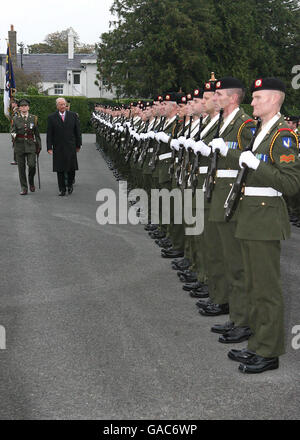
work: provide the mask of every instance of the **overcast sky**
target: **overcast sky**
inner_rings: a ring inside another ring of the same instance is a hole
[[[78,33],[82,43],[93,44],[98,42],[101,34],[109,30],[109,22],[111,17],[109,10],[114,0],[52,0],[48,1],[34,0],[13,0],[6,3],[6,7],[2,8],[2,12],[0,16],[0,53],[6,53],[6,43],[5,39],[8,38],[8,32],[12,23],[17,33],[17,42],[22,42],[26,45],[42,42],[47,34],[64,30],[71,27]]]

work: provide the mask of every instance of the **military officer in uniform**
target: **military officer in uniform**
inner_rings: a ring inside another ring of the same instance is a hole
[[[300,161],[298,157],[298,139],[294,132],[286,124],[280,110],[285,98],[285,84],[277,78],[259,78],[251,85],[253,115],[262,119],[262,125],[256,137],[252,151],[227,150],[222,148],[221,154],[226,156],[226,166],[247,166],[249,170],[239,207],[235,237],[240,241],[245,275],[245,285],[249,308],[248,318],[252,334],[249,339],[247,349],[231,350],[228,354],[230,359],[241,362],[239,370],[245,373],[257,373],[278,368],[280,355],[284,354],[284,328],[283,299],[280,282],[280,241],[289,237],[290,229],[287,208],[282,195],[293,196],[300,188]]]
[[[41,141],[38,126],[38,120],[37,116],[30,114],[29,109],[30,102],[26,99],[21,99],[19,103],[20,114],[16,115],[13,119],[11,134],[14,140],[14,146],[18,167],[21,190],[20,195],[26,195],[28,192],[28,186],[26,172],[26,161],[27,159],[28,171],[28,175],[29,187],[31,192],[35,192],[34,178],[36,171],[36,156],[41,152]]]

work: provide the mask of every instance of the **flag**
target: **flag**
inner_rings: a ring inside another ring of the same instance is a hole
[[[6,61],[6,73],[5,77],[4,94],[4,112],[5,116],[10,117],[10,113],[9,111],[11,99],[14,95],[16,91],[15,81],[14,77],[13,68],[9,43],[8,42]]]

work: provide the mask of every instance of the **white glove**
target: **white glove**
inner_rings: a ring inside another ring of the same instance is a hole
[[[175,150],[179,151],[179,141],[176,139],[172,139],[170,143],[171,148],[175,149]]]
[[[149,133],[148,131],[148,137],[151,137],[149,138],[154,139],[155,135],[155,132],[154,131],[150,131]]]
[[[228,152],[228,148],[226,144],[223,139],[224,138],[215,138],[217,139],[213,139],[209,145],[212,147],[213,154],[217,148],[220,152],[221,156],[226,157]]]
[[[140,135],[137,133],[136,132],[133,136],[138,142],[140,139]]]
[[[243,164],[247,165],[250,168],[254,170],[256,170],[258,167],[260,163],[260,160],[257,158],[255,156],[251,151],[245,151],[241,153],[239,160],[239,165],[242,169],[243,168]]]
[[[13,139],[17,138],[16,137],[16,133],[11,133],[12,140]]]
[[[187,151],[188,148],[192,148],[194,151],[194,147],[196,143],[192,138],[188,138],[190,139],[186,139],[185,143],[184,141],[184,145]]]
[[[164,143],[168,143],[170,138],[170,136],[163,132],[160,132],[160,141]]]
[[[131,125],[131,123],[130,122],[126,122],[125,125],[126,126],[129,128]]]
[[[199,152],[204,156],[208,157],[211,153],[211,151],[212,151],[210,147],[206,145],[203,141],[199,140],[199,141],[195,143],[194,151],[195,153]]]
[[[183,136],[181,136],[176,140],[178,140],[180,144],[184,145],[184,143],[186,140],[187,139]]]
[[[119,127],[119,131],[122,132],[124,131],[124,127]]]

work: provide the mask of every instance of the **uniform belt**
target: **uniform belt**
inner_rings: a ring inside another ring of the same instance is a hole
[[[199,174],[207,174],[208,170],[208,167],[206,166],[204,167],[199,167]]]
[[[282,196],[282,193],[270,187],[245,187],[244,190],[244,195],[247,196],[261,196],[274,197],[278,197]]]
[[[217,170],[216,177],[223,178],[233,178],[237,177],[238,171],[239,170]]]
[[[171,152],[169,153],[162,154],[159,156],[159,160],[164,160],[172,157],[172,153]]]
[[[34,138],[33,135],[27,135],[17,134],[16,138],[17,137],[18,138],[22,138],[33,139]]]

